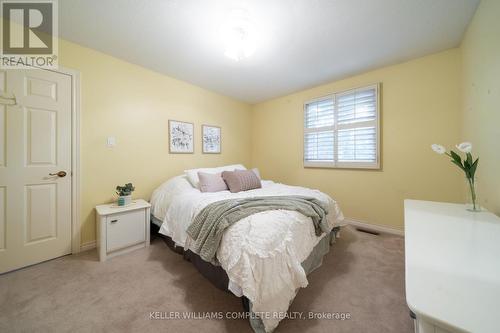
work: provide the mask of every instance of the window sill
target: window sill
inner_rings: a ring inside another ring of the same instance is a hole
[[[303,168],[330,169],[365,170],[381,171],[383,169],[379,163],[341,163],[335,164],[327,162],[304,162]]]

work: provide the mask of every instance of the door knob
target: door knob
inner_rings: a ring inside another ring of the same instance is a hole
[[[65,177],[68,174],[64,171],[60,171],[56,173],[49,173],[50,176],[57,176],[61,178]]]

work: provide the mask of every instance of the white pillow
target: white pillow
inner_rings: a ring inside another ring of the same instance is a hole
[[[259,179],[260,181],[261,179],[260,173],[258,168],[253,168],[252,170]]]
[[[240,164],[234,164],[236,165],[231,165],[213,168],[203,168],[186,170],[184,171],[189,181],[195,188],[199,189],[199,181],[198,172],[208,173],[213,174],[222,173],[223,171],[246,170],[247,170],[246,167]]]
[[[150,201],[152,206],[151,212],[154,216],[163,221],[164,218],[173,199],[178,195],[183,194],[189,192],[198,192],[192,186],[185,175],[181,175],[173,178],[165,182],[153,192],[152,196]]]

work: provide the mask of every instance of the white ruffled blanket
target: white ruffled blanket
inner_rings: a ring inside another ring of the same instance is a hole
[[[301,265],[322,237],[317,237],[311,220],[298,212],[281,210],[258,213],[243,219],[226,230],[216,257],[230,278],[229,289],[237,296],[246,296],[252,303],[252,309],[255,314],[266,313],[261,318],[267,332],[272,331],[278,324],[295,296],[297,288],[308,286],[307,277]],[[153,193],[151,201],[153,215],[164,222],[159,232],[170,237],[179,245],[189,249],[190,240],[185,231],[200,211],[210,203],[226,199],[261,196],[294,195],[313,197],[326,203],[329,208],[328,220],[331,228],[338,225],[343,220],[343,216],[336,202],[329,196],[317,190],[281,184],[270,181],[262,181],[263,188],[244,192],[234,193],[227,191],[212,193],[202,193],[190,185],[185,177],[179,176],[165,183]]]

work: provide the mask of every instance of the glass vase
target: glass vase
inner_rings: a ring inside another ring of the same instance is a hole
[[[480,212],[481,210],[477,194],[477,179],[475,178],[466,178],[467,194],[467,201],[466,206],[468,211],[475,212]]]

